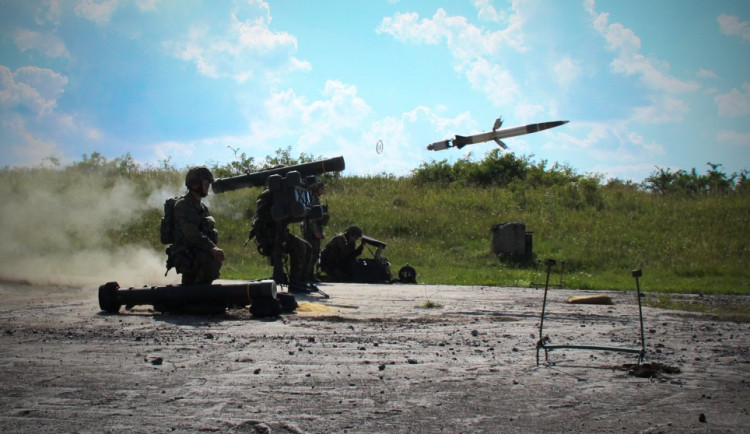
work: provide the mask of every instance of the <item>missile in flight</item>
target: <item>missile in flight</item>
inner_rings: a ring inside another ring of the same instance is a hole
[[[531,124],[523,126],[516,126],[499,129],[502,125],[502,118],[498,118],[495,123],[492,131],[485,132],[469,136],[456,135],[454,139],[435,142],[427,146],[427,149],[437,151],[453,147],[460,149],[466,145],[485,142],[493,140],[503,149],[507,149],[507,146],[501,139],[523,135],[532,133],[556,127],[567,123],[570,121],[555,121]]]

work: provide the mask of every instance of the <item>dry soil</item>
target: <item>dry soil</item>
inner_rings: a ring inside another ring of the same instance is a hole
[[[558,349],[536,353],[544,289],[415,285],[328,284],[321,287],[331,298],[315,294],[297,297],[301,309],[274,319],[253,319],[245,308],[210,317],[154,313],[147,305],[109,315],[99,310],[96,288],[41,287],[3,282],[0,286],[0,431],[9,432],[531,432],[743,432],[750,424],[750,336],[747,323],[720,321],[715,316],[643,307],[646,358],[638,370],[638,354],[594,349]],[[638,302],[634,292],[610,292],[614,305],[576,305],[563,303],[567,297],[587,292],[549,289],[543,333],[546,345],[586,345],[632,349],[641,348]]]

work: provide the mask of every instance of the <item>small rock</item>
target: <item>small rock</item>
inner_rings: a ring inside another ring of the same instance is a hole
[[[706,417],[704,413],[701,413],[699,417],[699,422],[702,423],[707,423],[707,421]]]

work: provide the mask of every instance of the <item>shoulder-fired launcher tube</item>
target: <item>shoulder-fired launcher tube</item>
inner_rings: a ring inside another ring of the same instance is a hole
[[[104,311],[115,313],[119,311],[121,306],[152,305],[158,305],[179,306],[192,304],[201,305],[245,305],[252,304],[254,300],[267,299],[276,299],[277,293],[276,283],[272,279],[252,282],[223,285],[201,285],[150,287],[121,289],[117,282],[110,282],[99,287],[98,295],[100,308]]]
[[[327,172],[342,171],[345,169],[345,162],[343,156],[340,156],[329,159],[289,166],[282,167],[226,178],[220,178],[215,180],[212,184],[212,189],[215,194],[231,191],[243,188],[258,187],[264,186],[268,177],[272,175],[278,174],[283,177],[289,172],[294,171],[299,172],[302,177],[314,175],[319,175]]]

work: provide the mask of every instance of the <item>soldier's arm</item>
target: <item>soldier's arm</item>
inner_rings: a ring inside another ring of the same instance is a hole
[[[182,241],[186,246],[203,250],[212,250],[216,246],[210,239],[200,232],[200,225],[201,217],[197,210],[189,205],[186,201],[180,201],[175,206],[175,224],[177,228],[182,234]]]

